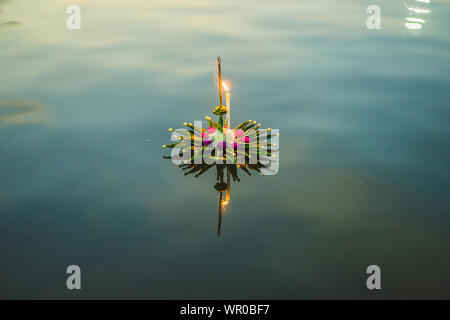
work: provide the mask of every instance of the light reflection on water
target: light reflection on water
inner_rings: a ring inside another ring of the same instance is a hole
[[[0,21],[17,21],[16,25],[0,26],[0,104],[24,100],[41,106],[38,121],[0,122],[0,253],[0,297],[73,298],[65,289],[65,268],[70,264],[79,264],[83,271],[83,289],[77,297],[96,298],[323,298],[372,297],[365,287],[365,267],[379,263],[383,273],[383,298],[448,297],[450,257],[449,220],[449,72],[449,1],[432,1],[432,13],[425,27],[413,34],[404,28],[405,9],[401,1],[378,1],[382,11],[382,30],[367,31],[365,9],[372,1],[195,1],[187,3],[179,1],[98,1],[80,2],[83,12],[82,31],[70,32],[65,29],[65,7],[73,1],[0,1]],[[213,172],[196,179],[187,178],[173,165],[163,160],[160,146],[168,141],[167,127],[204,118],[216,104],[215,59],[219,54],[224,59],[224,77],[232,82],[233,121],[252,119],[262,122],[262,126],[281,129],[280,172],[275,176],[243,176],[241,182],[233,184],[233,198],[221,238],[216,238],[217,202]],[[21,113],[27,108],[9,106],[0,119]]]
[[[415,0],[414,2],[406,3],[405,4],[409,14],[409,17],[406,18],[405,27],[411,30],[420,30],[426,22],[425,17],[428,18],[428,15],[433,11],[427,7],[431,2],[428,0]]]

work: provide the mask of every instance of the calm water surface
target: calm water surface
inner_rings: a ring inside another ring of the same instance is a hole
[[[409,14],[402,1],[377,1],[382,13],[382,30],[369,31],[366,27],[366,8],[374,1],[255,1],[110,1],[0,0],[0,298],[381,298],[450,298],[450,148],[450,33],[450,1],[433,0],[423,28],[417,32],[406,29],[404,23]],[[187,177],[169,161],[162,159],[161,145],[169,142],[168,127],[178,128],[183,122],[203,119],[218,104],[215,83],[215,57],[223,56],[223,73],[232,85],[232,121],[254,119],[281,131],[280,170],[276,176],[241,176],[241,182],[232,184],[232,203],[222,222],[222,237],[216,237],[217,193],[213,188],[216,173],[210,172],[199,178]],[[382,292],[366,290],[366,266],[373,264],[382,266]],[[65,268],[72,263],[82,268],[82,291],[67,291]],[[71,3],[82,6],[82,30],[66,30],[66,7]]]

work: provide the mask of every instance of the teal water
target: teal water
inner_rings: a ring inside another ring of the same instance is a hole
[[[450,298],[450,169],[450,90],[450,1],[431,1],[423,29],[412,32],[403,26],[409,14],[402,1],[376,0],[381,9],[382,29],[370,31],[366,27],[366,8],[374,1],[236,1],[108,1],[0,0],[0,298],[137,298],[210,299],[223,298],[286,299],[309,298]],[[232,202],[222,221],[222,235],[217,238],[217,195],[214,171],[197,178],[183,176],[182,171],[161,156],[168,154],[160,146],[169,142],[168,127],[179,128],[184,121],[202,120],[218,102],[215,86],[215,57],[223,58],[223,73],[232,86],[232,121],[252,119],[260,121],[263,127],[280,128],[280,172],[273,176],[241,175],[241,182],[232,184]],[[66,290],[66,266],[78,264],[82,271],[82,291]],[[366,290],[366,268],[375,263],[382,269],[382,291]],[[82,30],[66,30],[67,5],[79,4],[82,11]]]

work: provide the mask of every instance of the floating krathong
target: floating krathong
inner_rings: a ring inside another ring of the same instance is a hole
[[[262,171],[271,172],[270,164],[276,160],[274,144],[272,140],[273,135],[271,129],[261,129],[261,124],[256,121],[249,120],[241,123],[237,127],[231,128],[230,117],[230,95],[228,83],[222,81],[221,60],[219,56],[218,61],[218,75],[219,105],[213,109],[213,113],[218,116],[217,122],[206,116],[207,128],[203,128],[200,121],[200,125],[184,122],[186,128],[177,130],[169,129],[172,133],[172,139],[177,142],[167,145],[163,145],[163,148],[173,148],[171,156],[163,156],[167,159],[171,159],[183,170],[185,175],[195,174],[195,177],[199,177],[213,167],[217,169],[217,182],[214,187],[219,193],[219,218],[217,234],[220,235],[221,227],[222,213],[230,204],[231,178],[235,181],[240,181],[238,174],[238,168],[250,175],[252,170],[264,175]],[[226,93],[226,105],[222,105],[224,89]],[[227,177],[225,182],[225,173]]]

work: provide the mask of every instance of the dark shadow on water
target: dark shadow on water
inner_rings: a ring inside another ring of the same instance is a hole
[[[45,123],[49,124],[48,115],[45,106],[35,101],[27,99],[10,99],[8,100],[0,100],[0,125],[28,124],[29,123]]]
[[[3,20],[1,16],[4,12],[5,11],[1,8],[2,6],[3,5],[11,1],[12,0],[0,0],[0,28],[5,27],[9,27],[16,26],[20,24],[18,21],[12,20]]]

